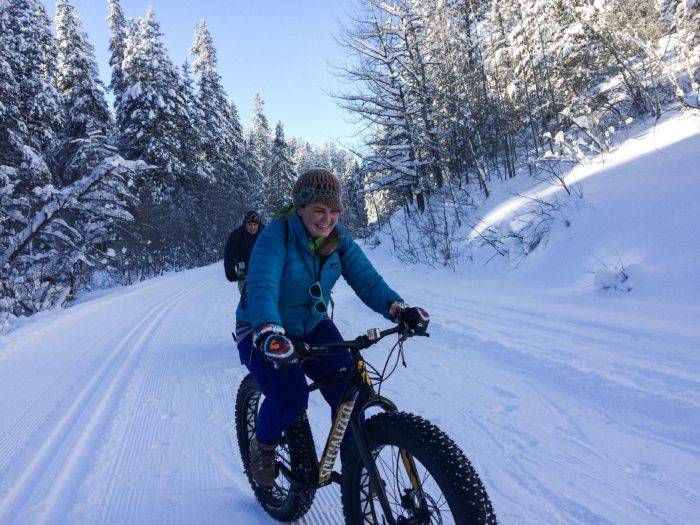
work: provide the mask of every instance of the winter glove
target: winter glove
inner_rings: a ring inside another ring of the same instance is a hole
[[[417,334],[425,334],[430,320],[430,316],[425,309],[418,307],[409,307],[406,303],[400,302],[395,302],[391,304],[389,311],[391,316],[394,321],[400,324],[402,323],[412,331]]]
[[[284,330],[281,326],[273,324],[264,324],[254,332],[253,345],[260,350],[265,358],[277,368],[294,364],[298,362],[299,358],[292,342],[285,334]]]
[[[246,273],[245,271],[246,267],[246,263],[243,261],[241,261],[236,264],[235,270],[236,268],[236,273],[238,278],[242,278]]]

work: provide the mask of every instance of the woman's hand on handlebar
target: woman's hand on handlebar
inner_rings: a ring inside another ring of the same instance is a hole
[[[430,317],[427,311],[420,307],[412,307],[402,302],[394,302],[390,307],[390,315],[399,325],[403,325],[407,329],[408,335],[422,335],[426,334],[428,325],[430,321]]]
[[[285,334],[284,329],[280,326],[272,324],[264,324],[254,333],[254,346],[258,348],[262,352],[264,357],[276,367],[293,365],[299,362],[299,357],[291,340]]]

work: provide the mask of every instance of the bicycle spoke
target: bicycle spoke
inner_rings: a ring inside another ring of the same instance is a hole
[[[416,469],[415,474],[420,481],[420,486],[418,490],[414,489],[401,456],[401,449],[393,446],[384,446],[372,453],[379,474],[384,483],[385,494],[395,520],[399,518],[409,519],[423,516],[432,524],[454,524],[456,521],[450,510],[445,496],[428,470],[417,459],[412,458]],[[373,493],[369,473],[363,468],[361,472],[360,483],[360,506],[363,523],[372,524],[384,523],[386,519],[378,500],[377,495]]]

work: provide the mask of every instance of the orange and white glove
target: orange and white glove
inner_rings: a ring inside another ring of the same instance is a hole
[[[275,324],[264,324],[254,332],[253,343],[255,347],[262,351],[264,357],[276,367],[293,365],[299,361],[299,357],[291,340],[286,336],[283,327]]]

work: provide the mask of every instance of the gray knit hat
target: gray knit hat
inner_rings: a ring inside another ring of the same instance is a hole
[[[295,206],[305,206],[314,202],[319,202],[333,209],[342,211],[341,186],[337,177],[329,171],[321,168],[315,168],[305,172],[299,176],[293,188],[292,193],[293,202]]]

